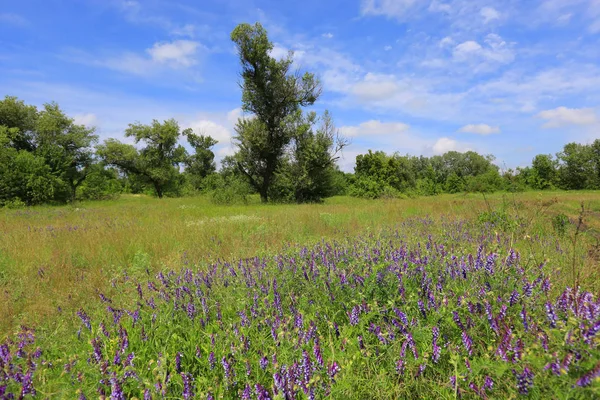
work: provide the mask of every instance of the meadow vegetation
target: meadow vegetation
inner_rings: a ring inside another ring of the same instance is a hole
[[[590,398],[598,395],[598,277],[598,238],[600,231],[600,199],[595,192],[532,192],[486,196],[457,194],[413,199],[364,200],[337,196],[317,205],[262,205],[254,195],[245,206],[217,206],[205,197],[162,199],[138,196],[59,207],[42,206],[1,212],[0,232],[3,355],[1,388],[16,395],[36,390],[39,397],[129,397],[270,398],[386,398],[409,397],[448,398],[503,398],[526,394],[535,398]]]

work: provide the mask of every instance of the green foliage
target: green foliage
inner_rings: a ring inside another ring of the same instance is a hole
[[[473,176],[469,176],[466,183],[466,187],[469,192],[490,193],[504,189],[504,182],[497,169],[489,169],[489,170],[479,175]]]
[[[551,155],[545,155],[541,154],[536,156],[532,162],[531,172],[528,177],[528,183],[532,188],[542,190],[554,188],[557,180],[557,161],[553,159]]]
[[[95,164],[91,166],[86,179],[77,191],[77,200],[104,200],[116,198],[124,189],[122,181],[120,180],[117,172],[115,169],[107,168],[100,164]]]
[[[216,169],[216,164],[214,160],[215,156],[211,148],[218,143],[216,140],[209,136],[197,135],[190,131],[186,131],[186,135],[190,146],[194,149],[194,153],[188,156],[184,163],[185,165],[185,173],[189,178],[190,182],[195,189],[200,190],[205,189],[206,185],[203,181],[210,175],[215,173]]]
[[[559,213],[552,218],[552,225],[555,231],[558,235],[562,237],[566,234],[568,226],[569,226],[570,222],[568,216],[563,213]]]
[[[295,135],[294,124],[290,122],[290,116],[294,116],[303,107],[311,105],[316,101],[321,92],[320,82],[311,74],[289,74],[292,63],[291,54],[279,61],[269,55],[274,46],[268,39],[266,30],[258,23],[254,25],[240,24],[231,32],[231,39],[236,45],[242,68],[242,109],[256,117],[251,119],[240,119],[236,124],[234,142],[238,149],[236,159],[238,167],[248,181],[259,193],[263,202],[268,202],[269,190],[284,156],[285,150]]]
[[[275,176],[275,180],[269,191],[269,197],[277,201],[302,203],[311,202],[321,202],[324,198],[335,194],[334,181],[336,173],[335,162],[337,155],[347,143],[338,136],[331,117],[327,111],[321,119],[321,126],[314,132],[313,127],[317,121],[316,113],[310,113],[304,116],[299,110],[291,122],[295,133],[286,156],[282,160]]]
[[[375,199],[381,197],[383,193],[387,186],[382,185],[381,183],[369,176],[360,175],[355,178],[353,183],[349,186],[348,192],[351,196],[355,197],[371,199]]]
[[[138,150],[132,145],[124,144],[115,139],[107,139],[104,144],[97,147],[97,155],[107,164],[118,168],[128,175],[132,175],[152,186],[157,196],[161,198],[166,194],[177,194],[181,188],[183,181],[179,169],[180,165],[187,159],[187,152],[178,142],[181,135],[178,123],[173,118],[162,123],[154,119],[151,125],[135,124],[130,124],[125,133],[125,137],[133,137],[136,144],[141,142],[146,146]]]
[[[0,102],[0,156],[3,160],[2,166],[3,172],[0,176],[0,186],[3,190],[0,196],[0,202],[18,200],[27,204],[37,204],[50,201],[63,202],[74,200],[77,188],[86,179],[89,169],[93,162],[93,153],[92,146],[97,139],[93,128],[75,124],[73,119],[66,116],[56,103],[46,103],[41,111],[32,106],[28,106],[15,98],[8,96]]]
[[[221,179],[218,183],[215,178],[213,182],[214,188],[209,192],[211,201],[215,204],[225,205],[238,204],[247,204],[252,190],[247,181],[237,176],[225,179]]]
[[[445,185],[445,191],[452,194],[457,193],[463,192],[465,189],[465,184],[464,180],[460,177],[458,175],[455,171],[452,171],[446,180]]]
[[[600,144],[595,142],[593,145],[586,145],[575,143],[570,143],[565,145],[562,152],[557,154],[559,163],[558,172],[558,178],[560,182],[561,188],[569,190],[594,189],[600,188],[597,184],[600,163],[599,152]]]

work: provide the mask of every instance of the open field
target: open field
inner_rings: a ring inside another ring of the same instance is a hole
[[[475,397],[506,398],[530,389],[532,397],[557,398],[600,396],[592,371],[599,367],[599,284],[600,194],[592,192],[531,192],[512,195],[447,195],[414,199],[370,201],[339,197],[318,205],[269,205],[215,206],[203,198],[157,199],[127,195],[114,202],[84,203],[69,207],[45,207],[0,211],[0,338],[12,337],[23,325],[36,329],[37,343],[14,363],[37,360],[36,345],[42,348],[42,359],[32,379],[41,396],[74,398],[80,388],[88,398],[124,391],[126,397],[149,395],[179,397],[186,392],[228,398],[245,395],[248,383],[254,399],[277,393],[287,399],[296,396],[375,398],[410,397],[423,389],[434,398]],[[553,220],[562,213],[570,218],[563,230],[553,227]],[[21,391],[24,379],[9,383],[8,390]],[[586,211],[577,230],[581,201]],[[571,385],[587,387],[571,393]],[[581,291],[567,290],[578,282]],[[592,384],[579,381],[587,376]]]

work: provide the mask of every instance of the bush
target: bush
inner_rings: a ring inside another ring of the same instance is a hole
[[[356,178],[355,182],[350,186],[348,191],[351,196],[355,197],[371,199],[375,199],[381,197],[385,187],[385,185],[375,179],[363,176],[361,176]]]
[[[251,193],[251,189],[245,181],[237,177],[233,177],[222,181],[222,186],[216,187],[210,193],[210,198],[213,203],[222,205],[239,204],[248,204],[248,197]]]
[[[561,237],[565,235],[569,224],[570,224],[570,220],[569,219],[565,214],[561,213],[556,215],[552,218],[552,224],[555,231]]]

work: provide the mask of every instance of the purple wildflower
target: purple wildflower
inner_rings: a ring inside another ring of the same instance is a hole
[[[527,332],[529,328],[527,314],[525,307],[524,305],[520,313],[525,331]]]
[[[264,371],[267,367],[269,362],[268,358],[263,356],[259,361],[260,368]]]
[[[96,362],[100,363],[102,359],[101,343],[99,338],[93,338],[91,342],[93,349],[93,357]]]
[[[304,383],[308,383],[309,382],[312,375],[313,369],[312,363],[309,356],[308,352],[305,350],[303,351],[302,364],[302,368],[304,376]]]
[[[225,357],[222,357],[221,363],[224,369],[225,378],[228,382],[229,381],[231,380],[233,371],[232,368],[231,364],[229,363]]]
[[[23,376],[21,383],[22,383],[21,394],[21,398],[28,394],[34,396],[36,395],[36,391],[33,385],[33,372],[34,371],[30,370]]]
[[[513,372],[517,380],[517,388],[520,394],[524,394],[524,395],[528,394],[529,389],[533,386],[533,381],[534,375],[532,371],[526,366],[521,374],[517,373],[514,369]]]
[[[214,369],[216,361],[215,355],[214,352],[211,352],[209,355],[208,359],[210,368],[211,370]]]
[[[359,324],[359,314],[360,310],[358,306],[354,306],[350,313],[349,317],[350,319],[350,325],[354,326]]]
[[[556,327],[556,315],[553,308],[552,304],[550,302],[546,302],[545,306],[546,310],[547,317],[549,321],[551,327],[554,328]]]
[[[328,374],[331,380],[335,380],[334,379],[336,375],[341,369],[337,362],[335,362],[335,361],[331,363],[328,368]]]
[[[246,385],[242,393],[241,398],[243,400],[251,400],[251,389],[249,384],[246,384]]]
[[[89,317],[84,311],[83,309],[80,309],[77,313],[83,324],[91,331],[91,321]]]
[[[494,383],[491,377],[487,376],[486,375],[484,382],[483,389],[487,391],[491,391],[493,388]]]
[[[593,379],[600,377],[600,363],[598,363],[593,370],[590,371],[581,377],[576,383],[577,386],[583,387],[591,385]]]
[[[175,359],[175,364],[176,370],[177,372],[181,372],[181,363],[182,355],[179,351],[178,353],[177,351]]]
[[[271,400],[271,398],[267,390],[259,384],[258,383],[255,385],[255,389],[257,397],[258,400]]]
[[[315,341],[313,349],[313,353],[317,362],[320,367],[324,367],[324,363],[320,347],[318,341]]]
[[[404,374],[405,368],[405,363],[403,359],[399,359],[396,363],[395,370],[396,368],[396,373],[401,376],[405,375]]]
[[[473,344],[472,340],[466,332],[467,331],[463,331],[461,335],[462,341],[464,346],[467,351],[469,356],[473,355],[472,354],[472,344]]]
[[[514,290],[511,295],[509,299],[509,305],[512,306],[514,305],[518,302],[519,298],[519,293],[515,290]]]
[[[112,400],[125,400],[125,396],[122,390],[121,385],[118,379],[117,379],[116,375],[112,374],[114,375],[110,378],[111,393],[110,398]]]
[[[191,399],[194,396],[192,384],[192,378],[190,374],[188,373],[181,373],[181,375],[183,382],[183,390],[182,395],[185,400]]]

